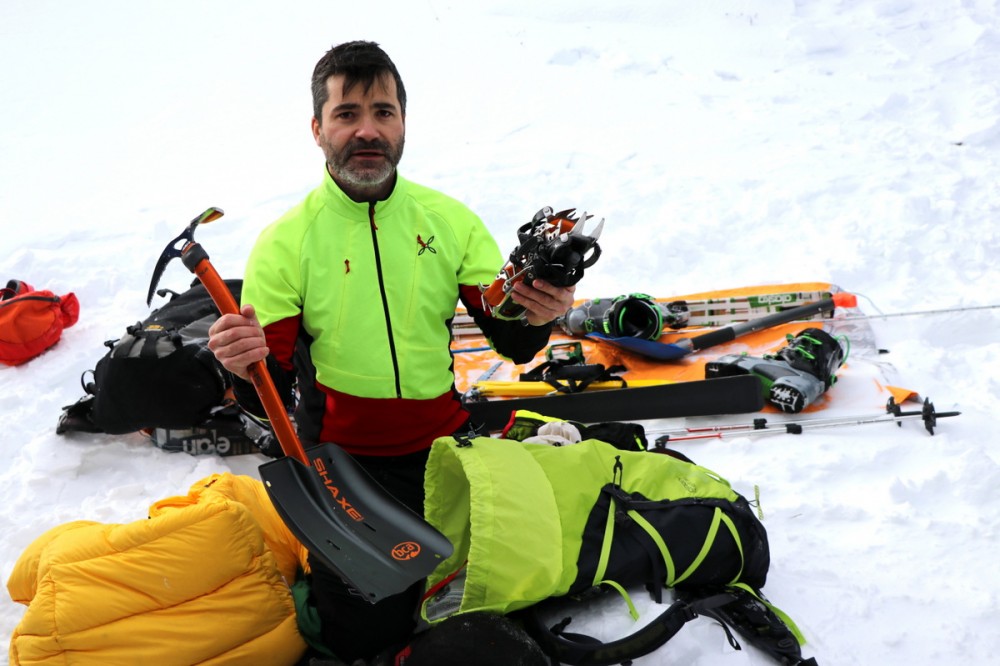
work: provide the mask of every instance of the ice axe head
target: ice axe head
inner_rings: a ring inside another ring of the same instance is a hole
[[[222,217],[224,213],[220,208],[210,207],[200,215],[193,219],[185,229],[165,247],[156,263],[147,295],[147,306],[150,304],[157,285],[167,265],[173,258],[181,257],[185,249],[194,243],[194,231],[199,225],[213,221]]]

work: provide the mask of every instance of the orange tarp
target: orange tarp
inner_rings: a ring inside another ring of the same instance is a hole
[[[667,361],[654,360],[591,338],[570,336],[557,327],[553,330],[549,345],[571,342],[580,342],[586,364],[623,365],[626,370],[618,374],[627,381],[646,380],[687,381],[705,379],[705,364],[724,355],[746,353],[756,357],[776,351],[786,344],[786,337],[812,326],[822,326],[833,334],[838,335],[838,322],[846,313],[837,310],[833,318],[820,321],[795,322],[740,336],[731,342],[693,353],[680,359]],[[463,393],[479,381],[487,379],[517,381],[520,375],[546,361],[544,349],[529,364],[517,365],[503,359],[490,348],[483,335],[462,335],[453,342],[457,389]],[[746,287],[689,294],[655,299],[661,302],[703,300],[726,297],[815,291],[836,293],[841,291],[836,285],[820,282],[797,283]],[[665,333],[658,342],[669,343],[699,335],[711,329],[695,327]],[[882,382],[879,387],[882,403],[890,396],[913,396],[912,392],[887,386]],[[824,407],[828,396],[824,396],[805,411],[816,411]],[[851,322],[854,330],[867,325],[865,320]],[[850,340],[855,353],[862,340]],[[851,364],[850,357],[840,373],[846,372]]]

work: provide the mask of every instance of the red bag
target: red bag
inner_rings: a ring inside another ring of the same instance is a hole
[[[10,280],[0,292],[0,363],[12,366],[20,365],[39,355],[58,342],[64,329],[76,323],[79,315],[79,303],[73,292],[60,297],[47,290],[34,290],[29,284],[16,280]]]

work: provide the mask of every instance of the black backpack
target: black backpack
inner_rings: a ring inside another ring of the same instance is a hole
[[[87,371],[82,382],[86,395],[73,405],[65,407],[57,428],[57,433],[76,431],[122,434],[143,431],[160,447],[169,450],[226,455],[256,452],[253,440],[259,433],[245,418],[230,397],[231,379],[207,347],[208,329],[220,315],[203,285],[196,282],[183,294],[160,289],[159,295],[171,294],[170,300],[143,320],[127,327],[123,337],[104,343],[110,349],[96,364],[91,382],[86,381]],[[236,301],[240,299],[242,279],[225,280]]]

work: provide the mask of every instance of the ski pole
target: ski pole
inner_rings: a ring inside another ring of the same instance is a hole
[[[738,337],[824,312],[834,310],[838,295],[822,300],[815,303],[803,305],[742,323],[735,324],[691,338],[679,340],[673,344],[688,354],[731,341]]]
[[[767,419],[759,417],[750,423],[727,424],[666,430],[648,430],[647,435],[658,435],[654,443],[657,448],[663,448],[668,442],[687,441],[706,439],[722,439],[727,437],[738,436],[786,434],[801,434],[803,430],[876,423],[895,423],[901,427],[901,421],[921,419],[928,432],[933,436],[938,418],[954,417],[960,415],[959,411],[938,412],[929,400],[925,400],[921,410],[903,411],[893,398],[889,398],[885,414],[805,419],[768,424]]]
[[[846,321],[866,319],[883,319],[910,316],[941,314],[996,309],[1000,309],[1000,304],[972,306],[962,306],[916,311],[889,313],[882,313],[870,298],[862,294],[855,293],[849,296],[842,296],[843,301],[837,305],[846,308],[857,308],[857,296],[861,296],[867,300],[877,312],[877,314],[870,314],[858,312],[838,318],[842,321]]]
[[[994,305],[970,306],[917,311],[890,313],[882,313],[870,315],[866,314],[845,316],[840,320],[879,319],[884,319],[909,316],[930,315],[994,309],[1000,309],[1000,304],[992,304]]]

